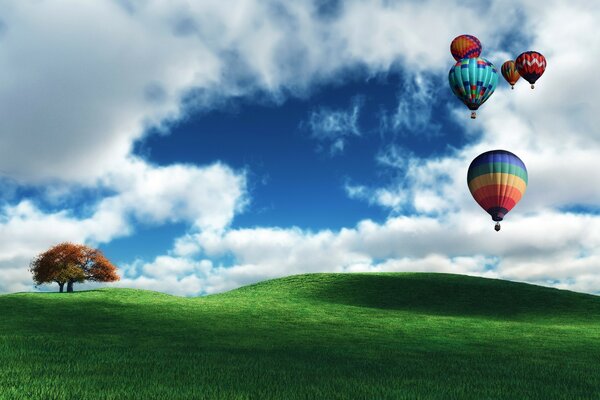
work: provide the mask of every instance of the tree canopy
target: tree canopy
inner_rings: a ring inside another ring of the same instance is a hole
[[[101,251],[84,245],[65,242],[56,245],[44,252],[40,254],[31,261],[30,267],[30,271],[33,275],[33,279],[36,285],[55,282],[58,283],[60,292],[63,292],[64,283],[67,283],[67,292],[73,292],[73,283],[86,281],[111,282],[118,281],[120,278],[117,273],[116,267],[103,255]]]

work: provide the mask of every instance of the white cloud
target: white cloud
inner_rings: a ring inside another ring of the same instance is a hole
[[[231,222],[235,214],[241,211],[246,203],[246,179],[243,172],[237,172],[222,164],[215,164],[204,167],[177,164],[164,167],[150,165],[138,159],[132,158],[127,160],[128,165],[123,165],[104,177],[103,185],[114,193],[89,207],[91,213],[86,216],[77,216],[66,210],[55,212],[41,210],[32,200],[23,200],[15,205],[7,205],[0,213],[0,270],[3,276],[9,273],[13,278],[0,280],[0,292],[20,290],[24,287],[31,287],[31,276],[26,270],[33,257],[59,242],[70,241],[95,245],[108,242],[118,237],[127,236],[135,233],[135,226],[141,224],[159,224],[169,222],[185,222],[188,226],[211,231],[224,230]],[[155,278],[168,262],[159,258],[156,264],[142,271]],[[185,265],[175,264],[165,271],[185,270]],[[20,269],[19,280],[14,279],[13,269]],[[205,264],[200,263],[189,268],[204,268]]]
[[[160,122],[166,118],[176,118],[179,114],[178,104],[181,94],[192,85],[209,85],[220,70],[219,61],[199,40],[176,37],[166,32],[162,21],[152,19],[136,20],[121,12],[109,2],[13,2],[2,10],[6,31],[0,47],[0,68],[4,72],[0,81],[0,131],[3,139],[0,148],[0,171],[24,182],[38,182],[51,178],[90,183],[109,169],[114,161],[124,159],[130,151],[134,140],[141,136],[146,125]],[[108,20],[111,28],[106,29]]]
[[[311,132],[311,136],[318,141],[330,144],[329,151],[331,155],[343,153],[348,138],[354,136],[360,136],[361,132],[358,123],[358,121],[363,102],[362,97],[357,96],[352,99],[351,105],[348,110],[333,110],[323,107],[315,111],[311,112],[307,122],[307,127]]]
[[[0,49],[0,102],[4,105],[0,110],[0,172],[23,183],[42,183],[51,178],[90,184],[107,172],[115,161],[124,160],[130,153],[134,141],[141,138],[147,126],[164,126],[188,113],[181,102],[185,96],[195,93],[185,104],[210,108],[213,102],[232,96],[249,96],[260,90],[276,99],[283,99],[287,93],[304,95],[313,85],[332,79],[351,68],[362,66],[374,73],[388,70],[399,62],[413,72],[446,72],[448,60],[448,37],[461,33],[465,25],[487,38],[507,24],[494,10],[433,0],[419,3],[400,3],[351,1],[343,3],[335,16],[319,16],[317,4],[311,2],[249,1],[240,0],[231,2],[206,1],[191,3],[182,0],[145,2],[12,2],[3,8],[3,31]],[[345,141],[333,142],[334,149],[341,150]],[[496,24],[486,24],[486,16],[492,16]]]
[[[164,278],[160,290],[175,294],[196,295],[219,292],[267,279],[308,272],[390,272],[411,271],[455,273],[512,280],[589,292],[600,293],[597,279],[588,280],[590,276],[600,273],[599,261],[600,257],[600,217],[552,212],[547,212],[532,216],[519,216],[505,223],[500,234],[494,231],[491,219],[483,218],[480,213],[452,215],[442,219],[415,216],[390,218],[384,224],[366,220],[351,228],[344,228],[336,232],[326,230],[314,232],[293,228],[286,229],[276,228],[235,229],[222,232],[200,232],[179,237],[177,247],[186,247],[186,255],[158,256],[154,261],[138,264],[137,270],[146,272],[135,278],[128,278],[125,282],[141,286],[152,281],[152,287],[158,286],[158,277]],[[217,264],[207,261],[229,255],[232,261],[228,264]],[[190,286],[181,287],[181,282],[186,278],[196,283],[195,291],[190,291]]]
[[[187,259],[168,256],[158,256],[152,263],[144,265],[142,273],[147,276],[159,279],[166,279],[170,277],[177,277],[182,278],[189,275],[197,273],[200,274],[206,274],[212,267],[212,262],[209,260],[202,260],[198,262],[191,262]]]
[[[98,206],[99,210],[121,214],[130,213],[140,221],[156,224],[168,222],[187,222],[201,229],[222,229],[230,223],[235,213],[241,211],[247,202],[245,195],[246,185],[245,174],[236,172],[227,166],[219,163],[203,167],[179,164],[164,166],[152,166],[141,160],[131,157],[126,163],[103,177],[102,184],[118,192],[117,195],[103,199]]]
[[[457,273],[481,276],[488,277],[497,277],[496,273],[485,268],[491,264],[495,264],[496,260],[492,257],[477,256],[469,257],[456,257],[450,258],[443,255],[433,253],[425,257],[416,259],[406,258],[392,259],[376,264],[355,265],[345,269],[346,272],[428,272],[451,273]]]
[[[432,118],[433,100],[438,97],[441,87],[438,76],[431,74],[418,71],[415,73],[407,73],[399,90],[398,96],[398,103],[394,112],[390,113],[384,112],[381,116],[381,129],[384,131],[389,131],[403,135],[410,134],[417,134],[430,136],[438,136],[441,125],[433,122]]]
[[[119,287],[151,290],[168,293],[180,296],[192,296],[198,294],[203,287],[203,280],[194,275],[190,275],[178,280],[175,276],[168,276],[160,279],[151,277],[141,276],[135,279],[125,278],[111,285],[111,287]],[[87,284],[80,287],[82,289],[92,288],[93,286]]]
[[[414,212],[426,214],[442,214],[456,209],[465,206],[466,174],[466,166],[470,161],[465,156],[457,152],[443,157],[421,158],[395,144],[390,144],[376,155],[376,160],[379,166],[395,171],[390,182],[383,186],[373,185],[349,184],[345,185],[346,193],[352,198],[366,201],[370,204],[387,208],[395,214],[404,214]]]

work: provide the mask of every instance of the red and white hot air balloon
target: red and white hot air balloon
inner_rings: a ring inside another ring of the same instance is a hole
[[[521,76],[531,84],[531,88],[534,89],[534,84],[544,72],[546,67],[546,59],[541,53],[534,51],[527,51],[520,54],[515,61],[516,67],[519,74]]]

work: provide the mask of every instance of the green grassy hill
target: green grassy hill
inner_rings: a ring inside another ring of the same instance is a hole
[[[446,274],[392,274],[308,274],[267,281],[217,295],[200,298],[184,298],[148,291],[128,289],[107,289],[70,293],[22,293],[0,296],[0,399],[418,399],[600,399],[600,297],[512,282]]]

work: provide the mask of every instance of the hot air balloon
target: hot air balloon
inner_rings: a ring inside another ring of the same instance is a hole
[[[468,169],[467,180],[469,189],[475,200],[484,210],[490,214],[493,220],[497,222],[495,226],[496,231],[500,231],[500,222],[504,217],[519,201],[525,192],[528,181],[527,169],[521,159],[511,152],[504,150],[493,150],[481,154],[472,161]]]
[[[475,58],[480,56],[482,48],[481,42],[474,36],[466,34],[455,37],[451,43],[450,47],[451,53],[455,60],[458,61],[464,58]]]
[[[509,61],[504,62],[501,68],[501,72],[506,81],[511,85],[511,89],[514,89],[514,84],[519,80],[520,76],[516,68],[515,62],[511,60],[507,60]]]
[[[465,58],[457,62],[449,71],[449,84],[454,94],[472,111],[471,118],[476,118],[476,110],[489,98],[496,88],[498,77],[497,71],[494,65],[484,58],[476,57],[478,58]]]
[[[531,84],[531,88],[534,89],[534,84],[544,72],[546,67],[546,58],[541,54],[534,51],[529,51],[522,53],[516,58],[515,62],[518,73]]]

